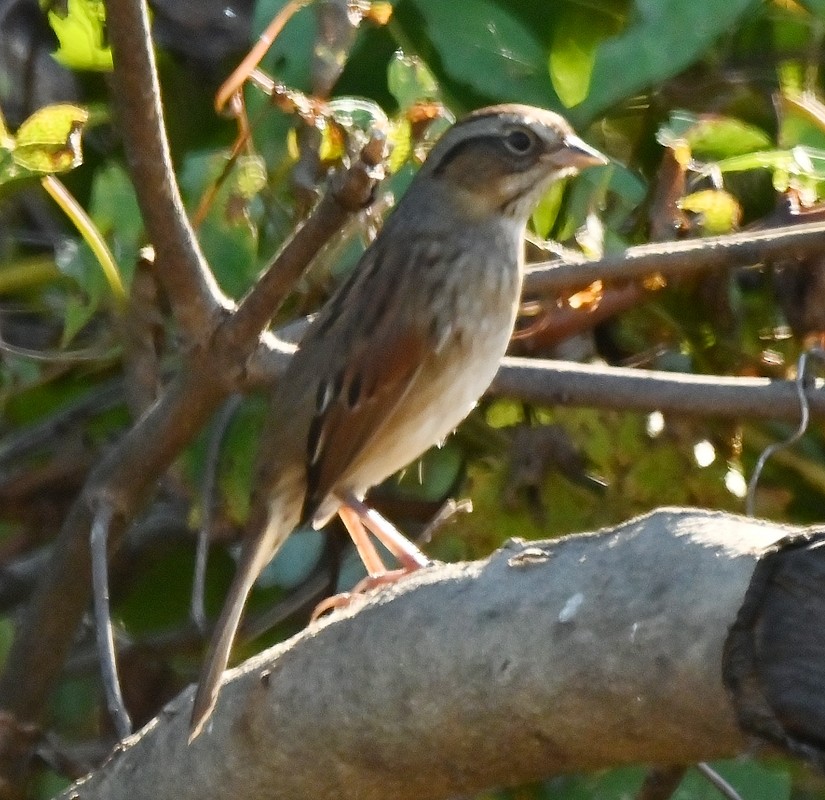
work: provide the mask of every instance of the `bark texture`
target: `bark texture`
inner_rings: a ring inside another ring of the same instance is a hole
[[[804,551],[819,559],[818,534],[706,510],[663,509],[614,529],[547,542],[513,542],[483,561],[431,568],[338,613],[228,673],[212,720],[199,738],[186,745],[191,690],[178,697],[159,718],[129,740],[103,768],[66,792],[65,797],[142,800],[160,798],[350,798],[362,800],[445,798],[570,772],[637,762],[679,764],[733,756],[745,750],[757,730],[740,728],[741,704],[735,707],[729,689],[730,629],[754,618],[741,610],[777,585],[752,580],[767,558],[778,559],[792,575],[799,567],[783,557]],[[803,626],[792,624],[795,651],[785,655],[777,642],[801,603],[784,605],[778,620],[762,619],[755,667],[768,714],[781,725],[788,713],[781,686],[799,679],[800,670],[779,670],[776,664],[797,656],[807,638]],[[823,694],[825,663],[808,664],[805,692]],[[821,701],[803,722],[823,729]],[[809,636],[822,638],[822,623],[811,618],[806,610]],[[767,672],[760,672],[762,640],[771,642]],[[800,583],[821,597],[824,581]],[[779,697],[780,714],[771,705]]]

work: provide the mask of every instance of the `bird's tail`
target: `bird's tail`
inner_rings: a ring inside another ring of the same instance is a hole
[[[226,668],[235,636],[240,623],[247,597],[259,574],[290,533],[296,523],[284,518],[283,514],[270,514],[268,509],[260,511],[266,518],[248,527],[251,537],[245,542],[239,563],[224,605],[212,636],[200,676],[194,699],[190,723],[189,743],[199,735],[215,706],[222,674]]]

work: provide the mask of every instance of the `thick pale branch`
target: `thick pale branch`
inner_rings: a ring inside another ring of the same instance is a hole
[[[724,644],[747,595],[754,571],[767,553],[793,533],[790,529],[729,515],[689,510],[663,510],[608,531],[551,542],[512,543],[485,561],[427,569],[253,659],[228,675],[210,726],[191,746],[186,743],[191,692],[184,693],[96,773],[63,796],[138,800],[161,797],[209,799],[230,796],[281,798],[399,798],[445,798],[568,772],[636,762],[685,763],[736,755],[747,746],[723,679]],[[822,690],[821,664],[808,672],[813,689]],[[808,625],[809,638],[821,637],[822,618]]]
[[[758,232],[751,231],[687,241],[648,244],[629,248],[622,253],[591,261],[572,262],[560,259],[533,266],[525,278],[525,291],[529,293],[560,291],[582,286],[597,280],[607,281],[640,279],[659,271],[666,276],[685,275],[708,269],[753,264],[772,258],[792,259],[819,254],[825,249],[825,222],[814,222],[774,228]]]

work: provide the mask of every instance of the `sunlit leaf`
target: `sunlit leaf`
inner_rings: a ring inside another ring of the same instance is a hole
[[[560,100],[568,109],[582,102],[588,95],[598,45],[618,30],[617,18],[613,15],[600,13],[589,6],[569,5],[561,8],[555,25],[549,60],[549,70],[553,85]]]
[[[407,119],[403,118],[398,123],[391,126],[388,138],[388,143],[391,147],[388,168],[390,174],[397,172],[408,160],[412,152],[412,147],[411,138],[412,132],[411,125]]]
[[[769,148],[772,142],[769,136],[761,129],[734,118],[714,115],[697,115],[681,109],[671,113],[667,124],[662,126],[657,133],[657,140],[665,146],[676,149],[681,146],[687,147],[687,157],[693,156],[703,160],[717,160]]]
[[[699,224],[704,234],[715,235],[732,232],[738,226],[742,215],[741,207],[735,197],[723,190],[709,189],[699,191],[688,195],[681,199],[678,206],[683,210],[691,212],[699,217]]]
[[[82,129],[88,118],[88,112],[83,108],[68,104],[58,104],[44,107],[35,112],[21,124],[17,132],[12,157],[16,164],[32,172],[39,173],[54,173],[63,172],[79,166],[82,162],[81,137]]]
[[[265,163],[261,157],[256,155],[247,155],[237,158],[232,177],[234,190],[243,198],[249,200],[256,196],[266,185],[267,178]]]
[[[767,133],[756,127],[732,118],[716,117],[703,117],[686,133],[686,138],[695,156],[707,160],[723,158],[764,149],[770,146],[771,140]]]
[[[106,40],[105,19],[105,8],[102,0],[68,0],[66,14],[62,15],[59,11],[50,10],[48,14],[49,22],[59,41],[59,47],[53,57],[64,66],[72,69],[98,71],[111,71],[113,67],[112,54]]]
[[[410,107],[419,101],[436,99],[439,95],[437,83],[431,72],[419,58],[406,55],[398,50],[388,66],[387,72],[388,88],[402,110]]]

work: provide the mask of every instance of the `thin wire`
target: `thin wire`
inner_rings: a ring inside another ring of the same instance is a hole
[[[797,374],[794,382],[800,406],[800,421],[796,431],[783,441],[773,443],[762,451],[749,481],[746,496],[746,515],[753,517],[755,513],[755,498],[757,485],[766,462],[773,454],[794,444],[804,435],[808,428],[810,421],[810,407],[806,392],[809,387],[808,363],[811,358],[815,358],[821,362],[825,363],[825,352],[820,348],[813,348],[802,353],[797,361]]]
[[[705,762],[700,762],[696,765],[696,769],[728,800],[743,800],[740,794],[735,790],[733,786],[729,783],[717,772]]]

